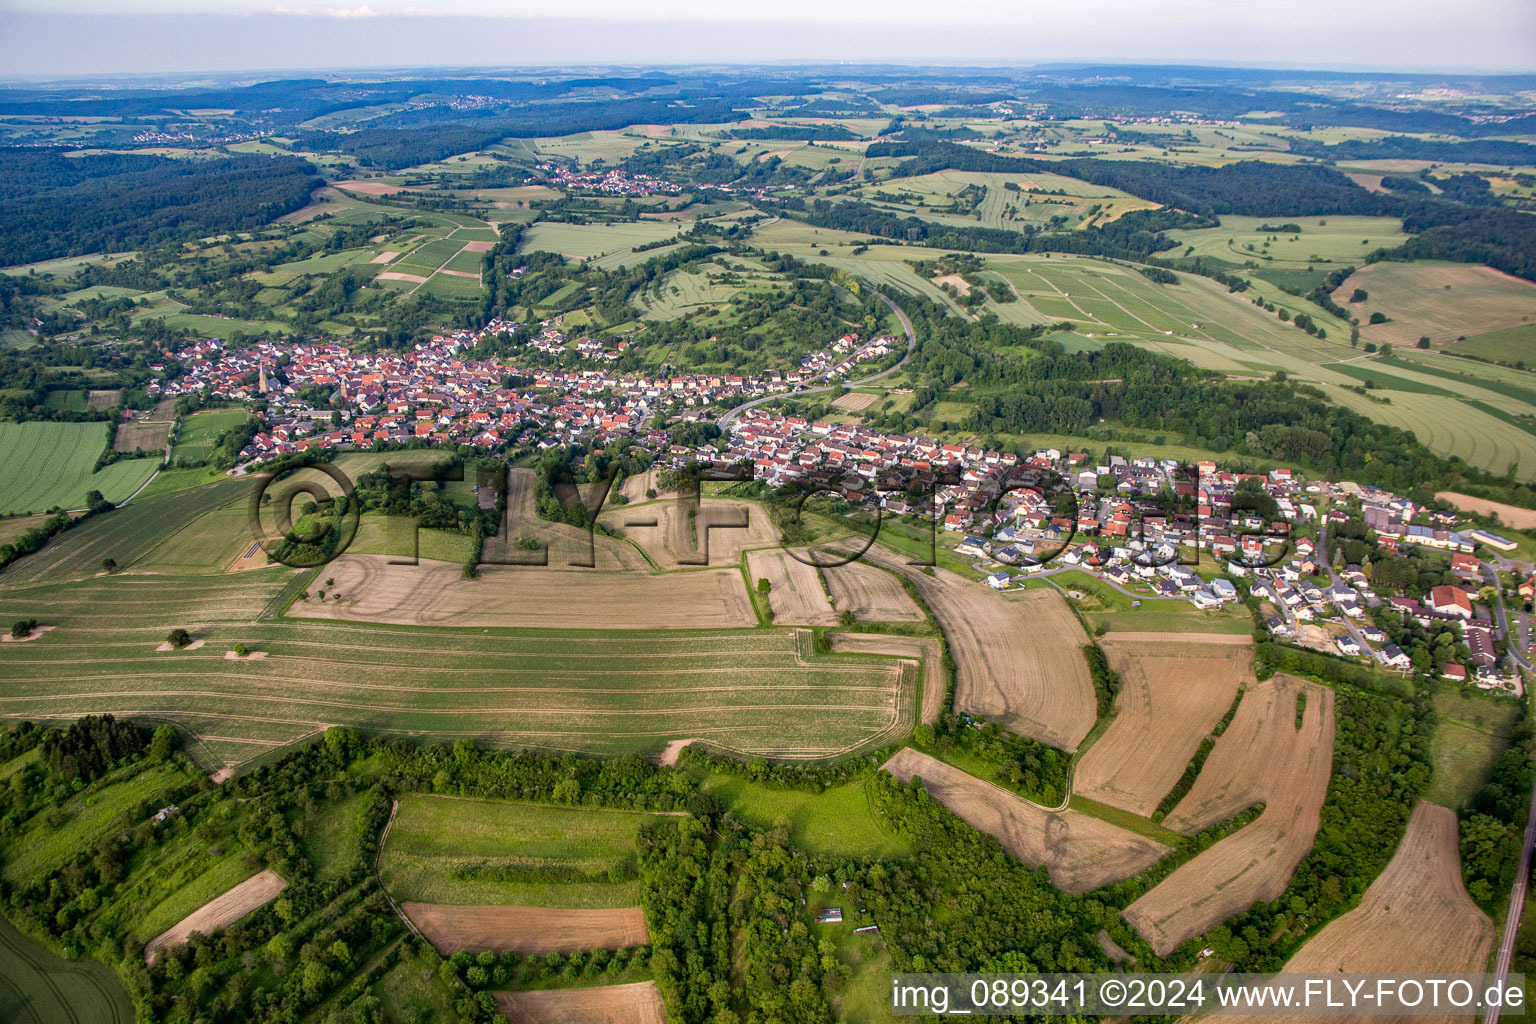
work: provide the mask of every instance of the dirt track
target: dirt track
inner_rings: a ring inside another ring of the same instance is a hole
[[[1178,781],[1202,740],[1224,716],[1241,685],[1254,682],[1250,638],[1242,636],[1243,646],[1187,643],[1127,642],[1115,634],[1100,643],[1122,681],[1116,703],[1116,718],[1074,769],[1074,792],[1148,818]]]
[[[567,953],[600,948],[615,949],[649,943],[649,934],[642,908],[572,909],[519,906],[467,906],[405,902],[401,908],[422,933],[444,955],[457,951],[511,951],[526,955],[556,952]]]
[[[1311,850],[1330,776],[1334,737],[1333,690],[1277,676],[1246,695],[1231,726],[1218,741],[1190,794],[1174,810],[1168,822],[1180,821],[1187,830],[1238,811],[1257,795],[1266,805],[1257,820],[1188,861],[1125,910],[1124,915],[1160,956],[1258,901],[1275,899],[1283,892],[1297,864]],[[1295,727],[1296,690],[1304,685],[1309,695],[1301,728]]]
[[[1456,812],[1422,801],[1414,809],[1406,833],[1389,864],[1369,887],[1357,907],[1325,926],[1284,966],[1286,972],[1434,974],[1484,971],[1494,943],[1494,926],[1466,894],[1460,871]],[[1412,1016],[1334,1017],[1329,1020],[1413,1024],[1436,1024],[1466,1017]],[[1228,1017],[1246,1023],[1299,1021],[1301,1017]]]
[[[929,793],[973,827],[997,838],[1004,849],[1025,863],[1046,868],[1054,885],[1068,893],[1086,892],[1139,873],[1170,851],[1170,847],[1073,810],[1049,811],[1010,792],[910,748],[902,748],[882,767],[905,783],[918,776]]]
[[[294,603],[288,613],[296,617],[411,625],[638,629],[719,628],[756,625],[756,620],[739,571],[732,569],[650,575],[616,571],[483,565],[477,580],[464,580],[459,564],[422,560],[419,565],[394,565],[383,555],[343,555],[327,567],[328,578],[336,579],[323,604],[315,593]]]
[[[145,962],[151,962],[157,949],[179,944],[194,932],[206,935],[232,924],[272,900],[286,887],[287,883],[271,870],[266,870],[233,887],[209,902],[148,943],[144,950]]]
[[[665,1024],[667,1018],[664,1004],[654,983],[648,981],[624,985],[554,990],[496,993],[498,1009],[510,1024]]]
[[[758,579],[767,578],[771,585],[768,600],[776,624],[832,626],[838,624],[838,615],[828,600],[817,569],[780,548],[750,551],[746,556],[750,585],[755,587]]]

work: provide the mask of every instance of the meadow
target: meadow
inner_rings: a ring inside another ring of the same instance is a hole
[[[778,788],[749,781],[737,774],[709,773],[701,778],[702,787],[722,800],[730,812],[757,829],[769,829],[787,823],[792,844],[811,853],[836,857],[899,857],[912,852],[912,841],[896,833],[884,822],[866,794],[866,783],[861,780],[833,786],[818,792]]]
[[[106,447],[110,425],[99,422],[27,422],[23,423],[0,423],[0,515],[40,513],[55,507],[70,509],[85,507],[87,492],[97,490],[109,501],[123,501],[147,481],[161,462],[158,458],[119,460],[95,472],[95,463]]]
[[[613,908],[637,905],[640,894],[634,871],[637,832],[648,814],[421,794],[403,796],[383,850],[379,871],[386,887],[398,900],[461,905],[518,905],[580,908]]]
[[[1509,746],[1511,731],[1521,714],[1518,701],[1446,688],[1436,693],[1433,699],[1437,722],[1429,744],[1433,773],[1424,799],[1454,810],[1462,808],[1490,778],[1495,760]]]
[[[184,419],[179,427],[172,452],[172,464],[184,461],[203,461],[211,456],[221,434],[245,423],[249,413],[243,408],[207,410],[194,413]]]

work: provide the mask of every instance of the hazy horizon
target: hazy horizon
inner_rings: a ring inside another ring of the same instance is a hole
[[[1536,5],[1505,0],[1474,0],[1455,6],[1356,1],[1294,0],[1290,3],[1233,5],[1203,0],[1176,0],[1153,9],[1125,0],[1087,0],[1068,9],[977,0],[958,24],[931,4],[882,6],[858,0],[822,14],[804,0],[772,5],[710,4],[706,18],[681,0],[656,0],[642,15],[609,0],[587,5],[580,17],[538,17],[527,4],[502,5],[493,17],[479,0],[451,4],[451,13],[429,13],[402,5],[313,7],[300,11],[255,7],[237,0],[201,0],[179,13],[180,0],[127,0],[110,13],[90,14],[90,0],[65,0],[43,11],[0,0],[0,31],[9,43],[0,61],[0,75],[16,78],[385,68],[783,63],[990,64],[1110,63],[1444,74],[1498,74],[1536,71]]]

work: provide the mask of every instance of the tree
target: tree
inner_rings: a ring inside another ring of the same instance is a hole
[[[179,649],[187,646],[191,643],[193,638],[188,631],[179,627],[172,630],[167,637],[167,642],[174,647]]]
[[[11,631],[11,635],[13,639],[23,639],[29,636],[37,625],[37,619],[28,619],[26,620],[17,620],[13,625]]]
[[[235,645],[234,652],[238,658],[245,658],[249,653],[246,645],[242,642]]]
[[[1388,319],[1384,313],[1377,311],[1371,313],[1369,317],[1368,322],[1373,325],[1382,324],[1388,322]]]
[[[103,559],[102,564],[103,572],[112,573],[116,571],[118,566],[114,558],[109,557]]]
[[[1429,336],[1422,336],[1418,339],[1417,346],[1420,349],[1429,349],[1431,344]]]
[[[756,586],[757,592],[760,596],[767,596],[770,592],[772,588],[772,583],[769,578],[758,578]]]
[[[1367,301],[1368,297],[1368,292],[1362,288],[1355,288],[1352,293],[1349,300],[1350,303],[1358,303]]]
[[[180,735],[175,726],[168,723],[159,726],[153,734],[148,749],[148,753],[151,758],[158,761],[166,761],[181,745]]]

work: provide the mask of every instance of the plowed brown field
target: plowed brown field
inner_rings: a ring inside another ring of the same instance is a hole
[[[833,607],[837,612],[852,611],[860,621],[880,622],[923,621],[924,614],[895,576],[877,566],[859,560],[821,570],[833,598]]]
[[[1170,847],[1073,810],[1052,811],[913,749],[903,747],[883,767],[905,783],[918,776],[929,793],[973,827],[997,838],[1006,850],[1025,863],[1046,868],[1054,885],[1069,893],[1085,892],[1139,873],[1170,851]]]
[[[1074,792],[1146,817],[1152,815],[1164,795],[1177,783],[1200,744],[1226,713],[1241,684],[1254,682],[1252,644],[1243,636],[1243,645],[1193,643],[1174,633],[1166,638],[1177,642],[1105,640],[1100,643],[1121,680],[1114,721],[1075,767]]]
[[[1096,698],[1082,650],[1089,640],[1060,593],[1043,589],[1003,595],[937,567],[932,577],[906,564],[906,559],[875,546],[864,555],[867,560],[898,570],[911,579],[943,629],[957,666],[955,706],[958,711],[981,715],[1014,732],[1071,752],[1092,728],[1096,718]]]
[[[407,902],[401,908],[433,946],[445,955],[458,951],[512,951],[523,955],[574,952],[595,949],[615,949],[649,943],[649,931],[641,908],[571,909],[519,906],[469,906]]]
[[[703,566],[716,567],[739,564],[742,552],[777,545],[780,537],[768,515],[761,507],[749,502],[722,498],[702,498],[692,516],[688,504],[677,499],[667,499],[606,509],[600,517],[600,522],[620,528],[625,538],[638,546],[658,568],[665,570]]]
[[[828,600],[817,569],[780,548],[770,548],[748,552],[747,557],[749,584],[755,587],[758,579],[769,579],[771,586],[768,599],[776,624],[811,625],[829,626],[838,624],[838,615]]]
[[[1458,824],[1455,811],[1422,801],[1414,809],[1406,833],[1391,861],[1368,889],[1357,907],[1321,929],[1284,967],[1286,972],[1383,974],[1470,973],[1484,970],[1493,946],[1495,929],[1485,914],[1469,898],[1462,883],[1458,849]],[[1437,1024],[1471,1017],[1419,1016],[1342,1016],[1329,1020],[1413,1024]],[[1302,1017],[1229,1017],[1247,1024],[1301,1021]]]
[[[538,991],[496,993],[498,1009],[510,1024],[666,1024],[666,1014],[664,1004],[654,983],[648,981],[625,985]]]
[[[272,900],[286,887],[287,883],[273,871],[266,870],[231,888],[206,904],[148,943],[143,950],[146,962],[152,961],[157,949],[176,945],[184,941],[194,932],[206,935],[232,924]]]
[[[1217,742],[1194,787],[1169,818],[1190,830],[1209,819],[1238,811],[1256,797],[1266,804],[1258,819],[1187,862],[1125,910],[1124,915],[1161,955],[1261,900],[1273,900],[1283,892],[1297,864],[1311,850],[1330,776],[1334,734],[1333,690],[1277,676],[1247,693],[1230,727]],[[1301,728],[1295,726],[1296,692],[1304,687],[1309,695]]]
[[[326,567],[326,576],[336,581],[321,603],[317,591],[293,604],[288,613],[297,617],[410,625],[638,629],[722,628],[757,624],[739,570],[729,569],[650,575],[620,571],[482,565],[479,579],[465,580],[458,564],[423,560],[417,565],[391,565],[389,555],[342,555]]]

